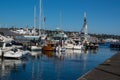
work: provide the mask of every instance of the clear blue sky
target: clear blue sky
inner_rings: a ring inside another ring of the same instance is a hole
[[[120,0],[42,0],[43,11],[45,18],[46,16],[46,21],[45,25],[46,29],[49,29],[53,30],[60,26],[60,11],[62,14],[62,29],[68,31],[80,31],[83,25],[83,14],[86,10],[87,15],[88,31],[90,33],[100,33],[113,34],[120,35]],[[0,23],[1,27],[9,27],[13,26],[22,27],[26,27],[26,25],[29,25],[29,27],[33,26],[34,4],[37,8],[37,13],[39,12],[39,8],[38,10],[39,4],[39,0],[0,0]],[[37,21],[38,19],[38,13],[37,15]]]

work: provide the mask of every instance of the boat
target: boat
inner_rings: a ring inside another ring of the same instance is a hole
[[[99,45],[96,43],[88,43],[90,44],[86,45],[85,46],[86,51],[88,49],[93,50],[91,49],[95,50],[98,49]]]
[[[73,41],[72,39],[69,39],[65,41],[64,47],[67,49],[79,50],[83,48],[83,45],[79,42],[78,44]]]
[[[55,44],[56,44],[63,40],[64,41],[68,39],[68,36],[59,28],[58,28],[55,30],[56,32],[53,36],[52,38]]]
[[[31,40],[30,43],[29,47],[28,45],[28,50],[33,51],[41,51],[42,47],[40,45],[39,40]]]
[[[43,29],[41,29],[41,32],[40,30],[40,26],[42,28],[43,27],[44,23],[43,25],[44,22],[42,14],[42,0],[40,0],[40,5],[39,3],[40,9],[40,10],[39,14],[40,12],[39,17],[39,33],[38,31],[39,36],[38,39],[33,39],[31,44],[30,42],[30,50],[33,51],[46,50],[52,50],[52,47],[51,49],[50,44],[44,45],[44,42],[47,37],[47,33],[46,35]],[[34,27],[36,27],[36,7],[34,7]]]
[[[55,45],[56,43],[55,50],[55,51],[60,52],[65,52],[66,48],[64,47],[64,43],[66,39],[67,41],[68,37],[64,32],[65,31],[63,31],[59,28],[57,28],[56,31],[56,33],[54,34],[52,38],[54,43]]]
[[[14,49],[15,48],[21,48],[22,50],[23,46],[22,42],[18,42],[13,40],[12,42],[11,40],[11,43]]]
[[[31,51],[39,51],[43,48],[40,46],[33,45],[35,46],[32,45],[31,47]]]
[[[53,45],[51,41],[45,41],[43,48],[42,46],[42,51],[53,51],[54,49],[53,47],[54,43]]]
[[[5,36],[0,35],[0,57],[1,57],[3,52],[6,51],[8,51],[13,48],[11,41],[14,40],[10,38],[6,38]]]
[[[3,57],[9,59],[20,59],[29,53],[29,51],[25,51],[18,49],[11,49],[10,51],[4,52],[4,53]]]
[[[66,48],[62,46],[58,45],[57,47],[56,45],[55,51],[58,52],[65,52]]]

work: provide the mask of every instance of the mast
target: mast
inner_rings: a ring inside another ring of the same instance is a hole
[[[32,32],[35,37],[36,29],[36,6],[34,6],[34,26]]]
[[[88,33],[87,30],[87,25],[86,16],[86,12],[84,12],[84,22],[83,26],[81,30],[81,35],[82,33],[85,37]]]
[[[34,6],[34,29],[36,29],[36,6]]]
[[[62,14],[60,10],[60,29],[62,29]]]
[[[84,33],[87,35],[88,34],[87,29],[87,25],[86,16],[86,12],[84,12],[84,27],[83,25],[84,29]]]
[[[39,18],[39,37],[41,35],[41,31],[40,30],[42,26],[42,0],[40,0],[40,5],[39,3],[40,7]]]
[[[88,41],[88,36],[87,25],[86,16],[86,12],[84,12],[84,21],[83,26],[80,33],[81,39],[83,43],[89,42]]]
[[[45,21],[46,21],[46,19],[44,15],[44,12],[42,8],[42,16],[41,17],[42,17],[42,24],[41,24],[42,25],[42,29],[44,29],[42,30],[42,34],[44,34],[45,33]],[[43,7],[42,7],[43,8]]]

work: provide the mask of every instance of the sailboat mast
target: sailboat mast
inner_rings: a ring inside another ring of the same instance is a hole
[[[36,6],[34,6],[34,29],[36,29]]]
[[[40,0],[40,6],[39,19],[39,36],[41,34],[40,29],[42,26],[42,0]]]
[[[86,35],[88,34],[87,27],[86,14],[86,12],[84,12],[84,21],[82,29],[81,30],[81,34],[82,32],[85,36]]]
[[[62,29],[62,14],[60,10],[60,29]]]
[[[86,16],[86,12],[84,12],[84,24],[83,28],[84,26],[84,32],[86,36],[88,34],[87,29],[87,25]]]

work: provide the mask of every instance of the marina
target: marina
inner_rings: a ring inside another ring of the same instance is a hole
[[[0,10],[2,11],[0,14],[0,80],[120,80],[120,68],[119,70],[120,64],[120,42],[119,15],[120,11],[119,10],[119,0],[114,1],[114,0],[109,1],[95,0],[91,3],[91,1],[87,0],[14,0],[10,1],[6,0],[0,0]]]

